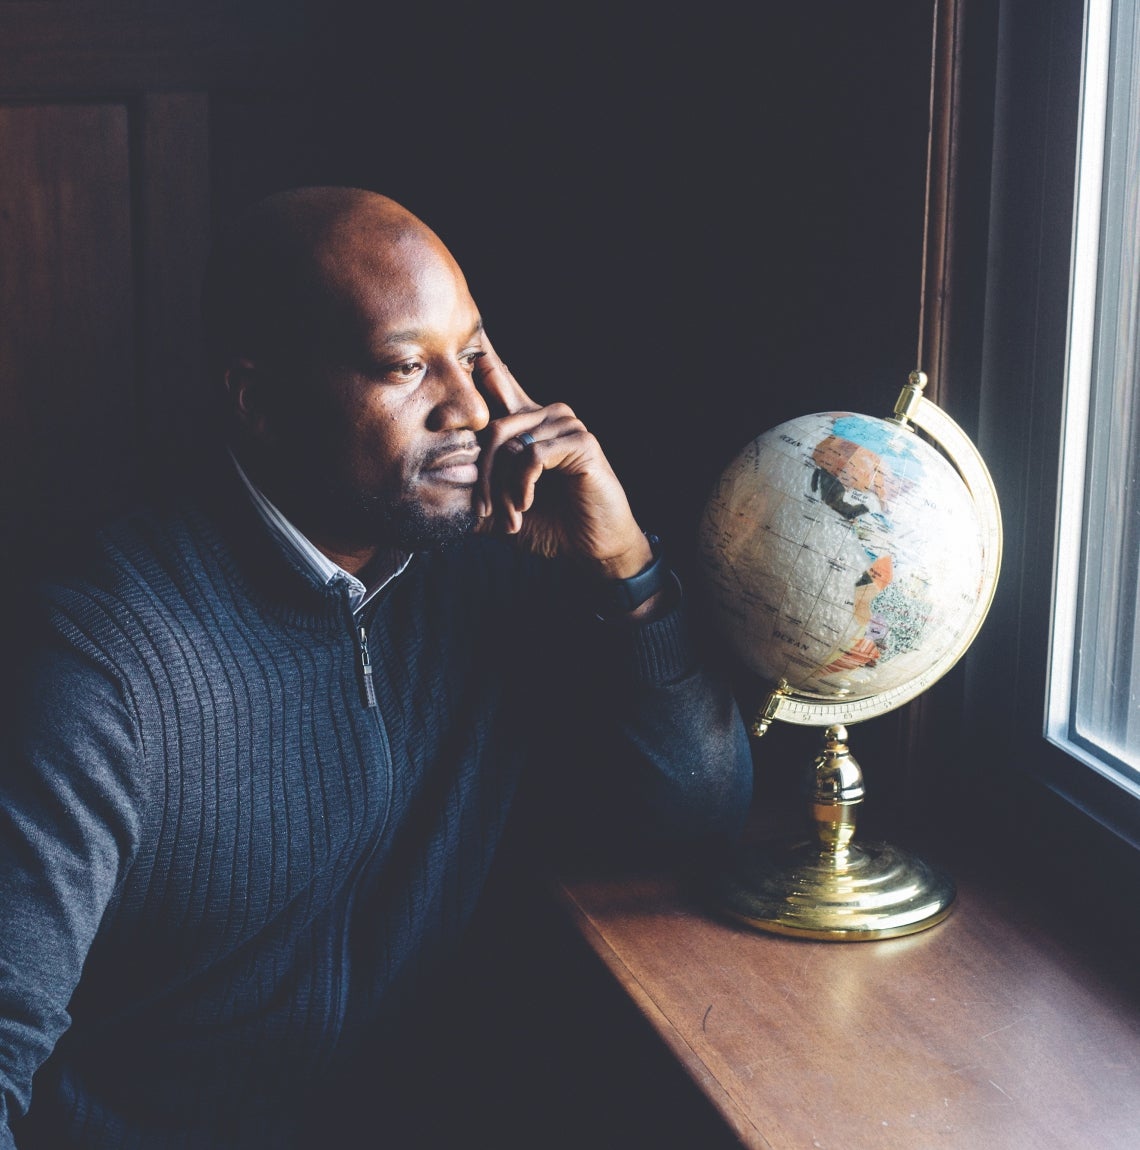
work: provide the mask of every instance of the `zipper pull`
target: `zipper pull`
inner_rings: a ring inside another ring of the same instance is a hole
[[[366,627],[361,623],[358,628],[358,648],[361,666],[364,701],[369,708],[377,708],[377,701],[372,676],[372,669]]]

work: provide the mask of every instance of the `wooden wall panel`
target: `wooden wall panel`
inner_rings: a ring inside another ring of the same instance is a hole
[[[210,179],[209,100],[204,92],[147,94],[140,100],[135,141],[139,191],[136,216],[139,280],[140,421],[148,471],[177,465],[200,434],[206,415],[208,398],[201,339],[199,289],[210,238]]]
[[[67,550],[67,532],[118,505],[129,491],[135,442],[134,392],[135,372],[130,167],[127,108],[121,104],[0,107],[0,154],[5,158],[0,184],[0,465],[0,524],[6,535],[46,556]]]
[[[199,315],[199,287],[214,220],[248,198],[247,190],[268,191],[263,178],[299,152],[288,115],[305,80],[302,0],[127,0],[110,8],[101,0],[0,0],[0,529],[22,552],[31,549],[30,576],[70,549],[75,528],[90,529],[180,463],[200,441],[207,405]],[[228,150],[250,161],[215,185],[211,127],[221,123]],[[271,110],[279,127],[267,135],[262,114],[254,124],[215,109],[245,103]]]

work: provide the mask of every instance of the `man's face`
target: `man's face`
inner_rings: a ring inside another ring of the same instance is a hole
[[[472,497],[477,477],[477,433],[488,424],[488,406],[475,385],[475,368],[482,351],[482,322],[460,270],[437,240],[414,231],[383,243],[369,241],[366,230],[332,242],[320,254],[322,281],[334,291],[333,322],[296,377],[278,425],[277,471],[290,497],[284,511],[298,514],[298,523],[317,544],[358,551],[386,544],[412,549],[441,543],[473,528]]]

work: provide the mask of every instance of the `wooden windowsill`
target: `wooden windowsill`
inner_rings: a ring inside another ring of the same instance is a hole
[[[1135,1150],[1140,1140],[1140,1004],[1133,964],[1103,945],[1096,921],[1081,922],[1081,907],[1009,889],[999,874],[964,858],[949,868],[958,883],[959,899],[947,921],[910,937],[859,943],[814,942],[764,934],[722,919],[700,903],[678,877],[662,872],[565,877],[556,883],[556,898],[574,927],[741,1143],[757,1150],[1073,1150]]]

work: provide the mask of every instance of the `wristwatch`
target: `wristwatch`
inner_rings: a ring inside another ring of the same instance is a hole
[[[665,560],[659,537],[647,532],[646,537],[650,545],[653,557],[649,564],[634,576],[624,579],[607,579],[601,581],[598,594],[599,598],[598,605],[603,615],[608,616],[632,612],[668,584],[672,572]]]

